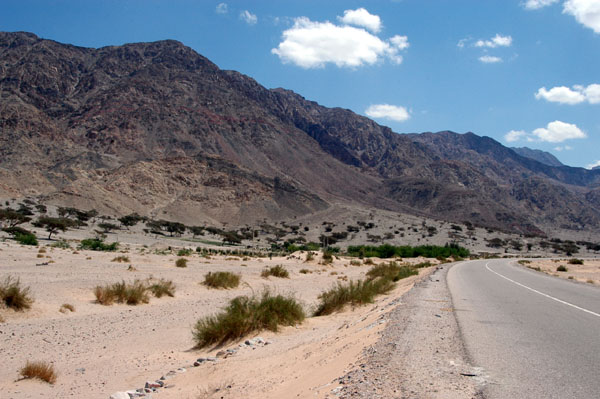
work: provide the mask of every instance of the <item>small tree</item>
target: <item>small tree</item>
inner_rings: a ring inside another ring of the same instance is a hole
[[[138,223],[143,219],[141,216],[136,213],[133,213],[122,217],[118,219],[120,223],[128,229],[133,226],[134,226]]]
[[[44,227],[49,233],[48,239],[50,240],[52,235],[57,233],[60,231],[64,232],[73,226],[73,221],[67,218],[42,217],[40,217],[35,224],[36,227]]]
[[[14,227],[20,224],[26,223],[32,219],[28,216],[8,208],[9,209],[0,209],[0,221],[5,222],[8,227]]]

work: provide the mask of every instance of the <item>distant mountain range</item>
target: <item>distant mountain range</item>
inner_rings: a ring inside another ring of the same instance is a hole
[[[399,134],[347,109],[323,107],[285,89],[266,89],[254,80],[235,71],[225,71],[181,43],[172,40],[88,49],[40,39],[32,33],[0,33],[0,197],[34,195],[49,203],[122,214],[134,211],[155,217],[176,219],[187,224],[221,222],[240,224],[292,217],[322,210],[336,203],[378,208],[525,233],[540,234],[548,227],[576,230],[600,230],[600,171],[564,166],[549,154],[530,150],[507,148],[489,137],[449,132],[413,134]]]
[[[511,147],[511,149],[521,156],[529,158],[550,166],[558,166],[556,167],[565,166],[555,156],[547,152],[541,150],[528,148],[529,147]]]

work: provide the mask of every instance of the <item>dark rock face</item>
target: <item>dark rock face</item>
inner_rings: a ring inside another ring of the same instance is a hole
[[[261,219],[290,217],[323,209],[333,201],[414,213],[455,221],[470,220],[482,225],[532,233],[551,225],[580,229],[600,229],[600,207],[597,192],[600,186],[600,171],[549,165],[521,155],[487,137],[449,132],[400,135],[348,110],[323,107],[285,89],[265,89],[254,80],[235,71],[224,71],[181,43],[171,40],[94,49],[76,47],[41,39],[30,33],[0,33],[0,195],[39,194],[58,204],[83,206],[116,213],[136,212],[194,222],[209,221],[248,223]]]
[[[521,156],[532,159],[549,166],[564,166],[555,156],[547,152],[541,150],[528,148],[529,147],[512,147],[511,149]]]

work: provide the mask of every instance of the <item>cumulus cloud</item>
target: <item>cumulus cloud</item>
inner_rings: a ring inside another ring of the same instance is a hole
[[[257,23],[258,21],[258,19],[256,15],[247,10],[245,10],[240,13],[240,18],[250,25],[253,25]]]
[[[526,131],[520,130],[512,130],[505,134],[504,138],[506,142],[510,143],[518,141],[522,138],[526,137],[527,135]]]
[[[228,5],[225,3],[219,3],[216,7],[216,13],[220,14],[224,14],[228,13]]]
[[[283,32],[282,39],[277,48],[271,49],[272,53],[277,55],[285,63],[290,62],[304,68],[313,68],[322,67],[328,63],[332,63],[339,67],[356,67],[368,64],[374,64],[384,59],[388,59],[397,64],[403,61],[400,51],[404,50],[410,46],[406,36],[397,35],[387,40],[382,39],[361,27],[345,25],[337,25],[328,21],[322,22],[311,21],[308,17],[299,17],[294,19],[294,25]]]
[[[563,86],[554,87],[548,90],[544,87],[540,88],[535,94],[535,99],[543,99],[550,102],[554,102],[572,105],[581,103],[585,101],[591,104],[595,104],[600,103],[600,84],[591,84],[586,87],[581,85],[576,85],[571,88]]]
[[[365,112],[366,115],[372,118],[379,119],[387,119],[400,122],[406,121],[410,118],[410,114],[405,107],[386,104],[376,104],[368,107]]]
[[[502,62],[502,58],[495,56],[486,55],[479,57],[479,61],[483,63],[497,63]]]
[[[600,2],[597,0],[566,0],[563,7],[563,12],[574,16],[577,21],[583,25],[591,29],[596,33],[600,33]]]
[[[586,134],[574,124],[565,123],[557,120],[548,124],[546,128],[540,128],[536,129],[532,132],[533,136],[537,137],[539,140],[547,142],[558,143],[571,139],[587,138]]]
[[[476,47],[497,48],[495,47],[510,47],[513,40],[511,36],[503,36],[497,33],[494,37],[489,40],[477,40],[474,45]]]
[[[559,1],[557,0],[528,0],[525,2],[521,4],[527,9],[532,10],[539,9],[553,4]]]
[[[596,161],[586,166],[587,169],[594,169],[592,168],[600,167],[600,160]]]
[[[343,24],[356,26],[363,27],[377,34],[381,29],[381,20],[379,16],[371,14],[364,8],[359,8],[355,10],[344,10],[344,17],[337,17]]]

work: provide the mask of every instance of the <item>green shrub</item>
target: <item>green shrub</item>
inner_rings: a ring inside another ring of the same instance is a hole
[[[187,259],[183,258],[178,258],[175,264],[176,267],[183,268],[187,267]]]
[[[346,253],[351,256],[366,257],[393,258],[392,257],[410,258],[422,256],[429,258],[433,258],[442,257],[446,258],[453,256],[455,259],[459,257],[464,258],[470,255],[468,250],[455,244],[447,244],[444,246],[439,246],[427,245],[414,247],[408,246],[395,246],[387,244],[377,246],[349,246]]]
[[[577,265],[583,265],[584,263],[585,262],[581,259],[573,258],[574,259],[570,259],[568,263],[570,264]]]
[[[279,326],[290,326],[303,322],[305,314],[300,304],[292,297],[286,297],[279,295],[274,296],[267,290],[259,297],[252,297],[242,296],[234,298],[222,313],[198,320],[193,330],[194,339],[198,348],[205,347],[212,344],[222,344],[228,341],[238,339],[252,332],[266,329],[272,331],[278,331]]]
[[[558,272],[567,272],[568,270],[568,268],[567,267],[563,265],[559,265],[556,270]]]
[[[102,251],[117,251],[119,243],[115,242],[108,244],[104,243],[103,239],[97,238],[91,238],[82,240],[79,246],[79,249],[87,250]]]
[[[177,256],[183,257],[184,256],[190,256],[192,253],[193,252],[192,249],[181,249],[177,252]]]
[[[174,296],[175,288],[175,284],[170,280],[159,279],[161,280],[151,283],[147,288],[156,298],[160,298],[165,295],[172,297]]]
[[[329,290],[324,292],[319,295],[320,302],[314,312],[314,316],[318,316],[327,315],[343,309],[348,304],[354,306],[372,303],[376,295],[385,293],[393,289],[395,284],[392,280],[387,278],[378,277],[367,281],[358,280],[357,282],[351,281],[346,284],[339,283],[334,287]]]
[[[261,277],[266,278],[270,276],[272,276],[280,278],[289,278],[289,272],[281,265],[277,265],[269,268],[264,269],[261,273]]]
[[[240,275],[235,274],[230,272],[210,272],[205,275],[205,278],[203,284],[211,288],[223,288],[227,289],[230,288],[234,288],[238,286],[240,282]]]
[[[30,287],[21,287],[20,281],[17,277],[16,281],[11,276],[7,276],[1,284],[0,282],[0,298],[4,304],[4,305],[17,311],[22,311],[30,308],[34,300],[30,296]]]

